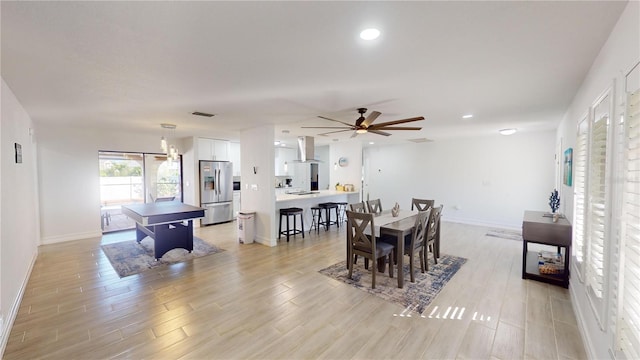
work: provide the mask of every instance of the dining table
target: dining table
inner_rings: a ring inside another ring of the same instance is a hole
[[[418,211],[406,210],[401,209],[397,216],[393,216],[391,210],[386,210],[379,213],[374,217],[374,231],[377,238],[383,235],[389,235],[397,240],[395,245],[397,258],[396,263],[398,288],[403,288],[404,284],[404,273],[403,269],[404,251],[404,242],[405,236],[413,234],[415,223]],[[393,267],[393,264],[388,265]]]

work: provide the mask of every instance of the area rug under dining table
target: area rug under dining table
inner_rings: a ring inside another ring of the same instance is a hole
[[[423,274],[418,266],[415,273],[415,283],[406,281],[403,288],[398,288],[397,281],[394,273],[394,278],[390,278],[387,273],[376,273],[376,289],[371,289],[371,263],[368,270],[364,268],[362,259],[354,267],[352,279],[348,279],[348,271],[345,260],[320,270],[320,273],[332,278],[350,285],[386,300],[397,304],[414,312],[421,314],[467,260],[464,258],[442,254],[438,260],[438,264],[429,263],[429,270]],[[404,264],[404,272],[407,278],[409,277],[409,264]]]

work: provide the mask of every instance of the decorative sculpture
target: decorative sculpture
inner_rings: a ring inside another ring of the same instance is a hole
[[[399,215],[400,207],[398,203],[396,202],[394,206],[391,211],[393,217],[397,217]]]

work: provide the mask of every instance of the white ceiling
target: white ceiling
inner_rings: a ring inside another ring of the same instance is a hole
[[[396,141],[424,137],[436,140],[449,137],[494,134],[500,128],[514,127],[524,132],[555,129],[627,2],[609,1],[511,2],[250,2],[1,2],[2,76],[36,123],[127,129],[161,133],[160,122],[176,123],[178,136],[234,137],[241,130],[267,123],[276,124],[276,138],[283,138],[282,130],[289,130],[289,136],[316,135],[324,131],[303,129],[299,126],[329,126],[337,124],[316,118],[321,115],[352,123],[358,116],[355,108],[364,107],[382,112],[376,123],[423,115],[427,120],[406,125],[424,127],[421,131],[396,131],[388,138],[372,134],[360,135],[355,140]],[[370,42],[359,39],[358,32],[367,27],[380,28],[381,38]],[[316,144],[349,139],[351,131],[328,137],[316,136]],[[217,114],[212,118],[192,116],[193,110]],[[460,119],[466,113],[474,113],[473,120]]]

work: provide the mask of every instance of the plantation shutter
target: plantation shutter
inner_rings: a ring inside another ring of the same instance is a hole
[[[607,173],[607,166],[611,103],[611,93],[609,92],[594,105],[591,120],[591,134],[588,161],[587,206],[587,227],[586,231],[587,249],[587,255],[585,277],[589,299],[597,315],[600,326],[604,329],[606,319],[604,315],[604,287],[606,259],[605,254],[605,239],[609,228],[607,201],[608,192]]]
[[[587,163],[588,137],[588,117],[585,116],[583,120],[579,122],[573,162],[574,172],[574,209],[573,240],[573,262],[577,270],[578,277],[582,280],[583,276],[584,255],[585,251],[585,192]]]
[[[626,136],[625,153],[626,164],[623,197],[623,224],[622,229],[624,266],[622,281],[622,306],[620,320],[620,345],[627,358],[634,359],[640,358],[640,91],[636,91],[629,96],[628,100],[625,132]]]

